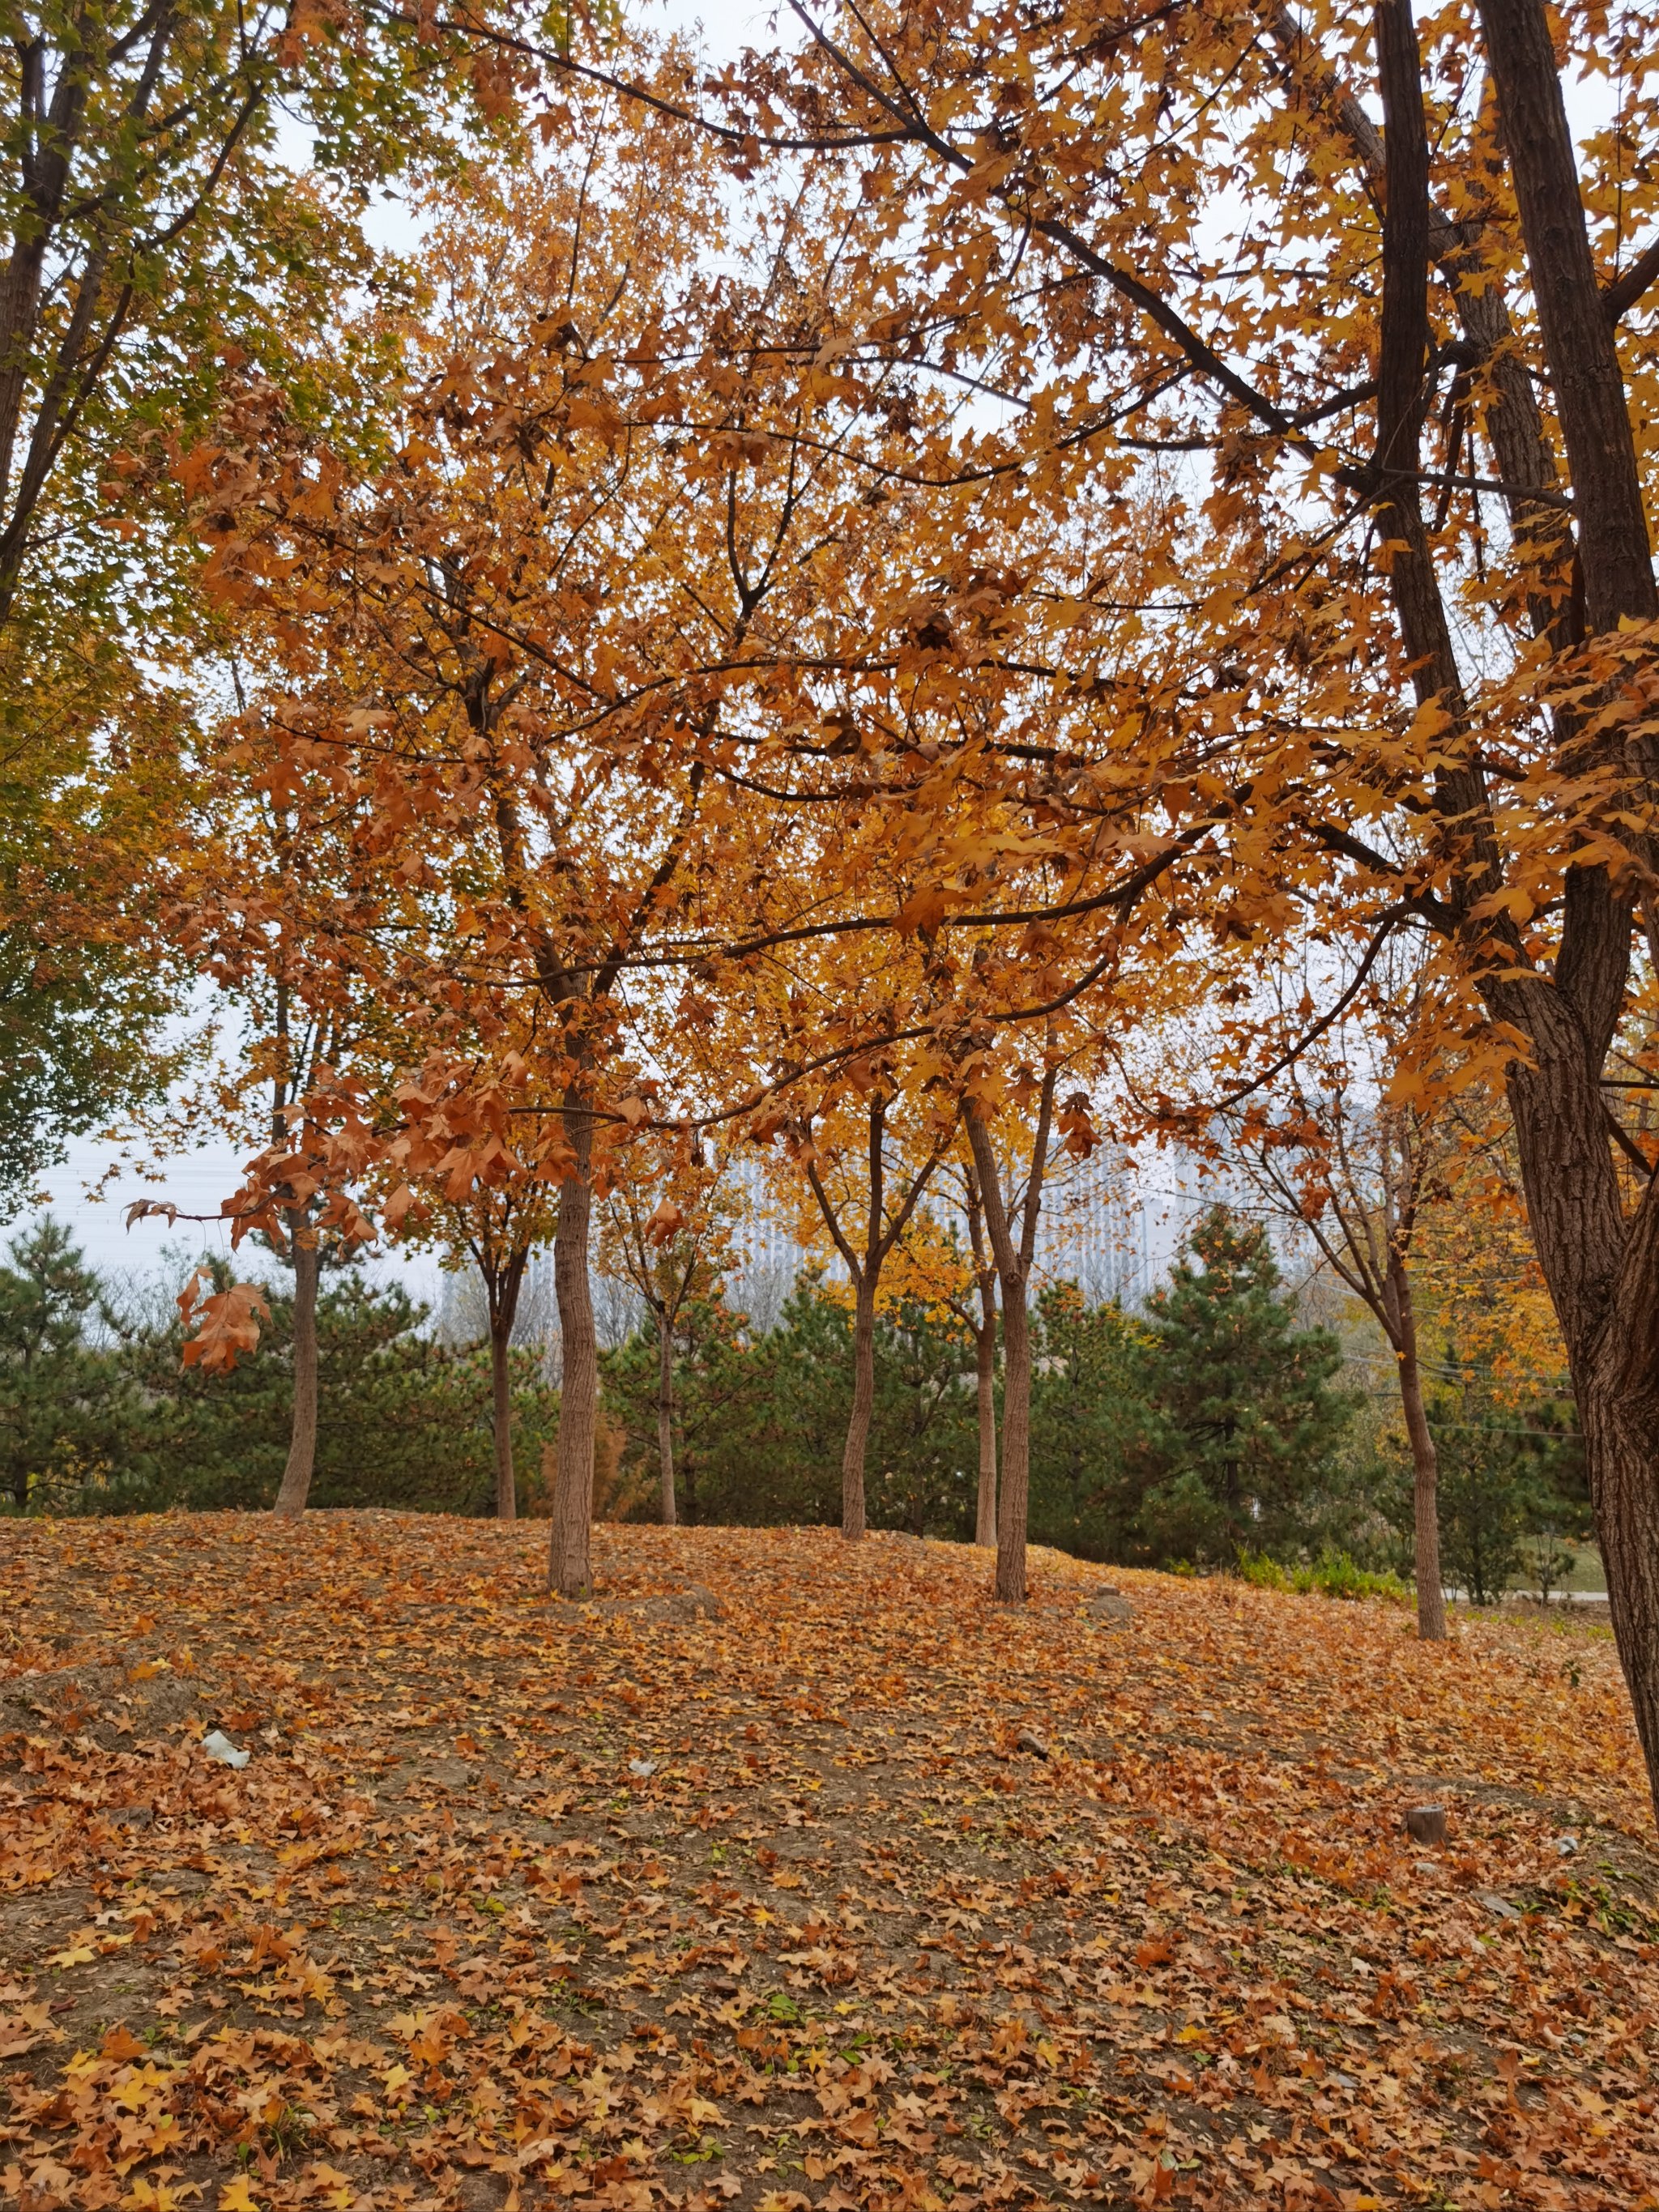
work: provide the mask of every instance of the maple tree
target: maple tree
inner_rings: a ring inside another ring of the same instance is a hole
[[[1465,1128],[1465,1157],[1452,1191],[1453,1202],[1433,1207],[1420,1231],[1418,1268],[1420,1304],[1442,1341],[1486,1371],[1497,1396],[1512,1405],[1571,1395],[1561,1334],[1528,1229],[1513,1129],[1477,1093],[1459,1109]]]
[[[960,1164],[963,1215],[971,1265],[971,1285],[978,1309],[970,1312],[962,1299],[951,1299],[952,1309],[972,1334],[975,1356],[975,1376],[978,1454],[974,1541],[981,1548],[994,1548],[997,1539],[997,1426],[995,1389],[998,1340],[997,1310],[997,1269],[986,1241],[983,1202],[971,1154]]]
[[[581,180],[556,176],[538,187],[523,179],[527,316],[553,291],[567,335],[517,331],[583,473],[529,478],[464,397],[471,373],[444,315],[490,323],[510,297],[480,265],[479,238],[501,210],[487,200],[465,211],[447,241],[453,285],[424,355],[415,348],[403,434],[387,470],[360,490],[332,453],[313,456],[262,390],[250,392],[240,446],[210,448],[190,466],[227,518],[213,568],[224,593],[270,621],[263,636],[276,689],[257,718],[281,786],[304,779],[314,807],[326,802],[347,748],[359,756],[361,799],[341,868],[356,889],[356,962],[384,1016],[424,1033],[428,1050],[403,1098],[402,1133],[383,1130],[382,1154],[421,1151],[457,1199],[503,1152],[494,1055],[511,1039],[555,1101],[553,1133],[532,1149],[561,1182],[554,1248],[564,1359],[552,1571],[560,1587],[586,1588],[597,1375],[587,1264],[597,1121],[591,1070],[613,1036],[616,987],[629,934],[651,915],[696,815],[701,775],[689,763],[654,804],[660,842],[631,880],[618,879],[612,826],[628,823],[637,851],[647,818],[637,790],[614,782],[605,728],[581,739],[611,647],[590,630],[591,608],[605,596],[614,422],[569,316],[608,275],[600,207],[582,201]],[[611,211],[645,313],[661,262],[641,230],[651,203],[639,190]],[[341,915],[336,904],[300,937],[313,995],[336,988]],[[264,538],[297,538],[281,593],[262,592]],[[474,567],[446,550],[459,502],[471,508]],[[235,530],[235,500],[264,505],[252,538]],[[662,480],[641,497],[675,504]],[[337,632],[329,623],[341,606],[355,611]]]
[[[955,685],[930,708],[921,687],[941,656],[933,602],[877,580],[905,525],[825,443],[862,426],[896,450],[911,418],[881,392],[842,391],[815,285],[791,258],[822,251],[793,204],[779,212],[753,287],[709,285],[695,264],[695,224],[664,226],[665,200],[716,225],[712,167],[687,160],[684,135],[652,119],[625,140],[602,112],[568,118],[564,165],[483,182],[434,240],[430,318],[404,334],[408,362],[374,471],[349,467],[255,380],[219,434],[180,464],[213,551],[206,574],[242,635],[259,691],[237,724],[262,781],[331,824],[331,896],[284,918],[312,1004],[330,1005],[348,971],[387,1024],[424,1032],[433,1068],[478,1068],[509,1030],[556,1099],[564,1147],[555,1259],[565,1360],[553,1542],[556,1583],[586,1588],[595,1374],[588,1268],[592,1196],[615,1134],[649,1117],[651,1026],[717,1024],[720,990],[766,951],[894,925],[894,915],[848,915],[839,878],[814,874],[811,857],[850,833],[865,860],[884,855],[884,824],[860,822],[880,726],[863,730],[834,686],[909,687],[908,714],[957,713]],[[1023,844],[1012,825],[975,826],[955,774],[937,779],[942,819],[897,858],[920,896],[896,910],[912,935],[943,919],[923,836],[969,881]],[[405,1098],[404,1133],[374,1135],[382,1153],[419,1139],[423,1112],[453,1146],[467,1118],[465,1084]],[[868,1051],[868,1025],[832,1000],[823,1035],[815,1016],[795,1024],[825,1066]],[[766,367],[770,315],[787,311],[785,389],[730,367],[735,350]],[[722,1111],[783,1121],[769,1074]],[[745,772],[775,750],[792,792]],[[912,750],[925,784],[933,742],[918,735]],[[889,602],[870,638],[872,596]],[[658,981],[686,973],[678,1000]],[[323,1110],[349,1111],[348,1085]]]
[[[331,931],[339,912],[333,864],[340,851],[338,810],[260,772],[258,740],[225,749],[203,763],[213,836],[190,841],[166,884],[165,918],[177,943],[240,1011],[245,1026],[239,1060],[217,1076],[215,1102],[221,1125],[255,1147],[243,1185],[222,1203],[234,1248],[252,1232],[263,1231],[292,1272],[291,1356],[294,1383],[289,1449],[274,1510],[287,1519],[304,1512],[315,1463],[319,1395],[318,1299],[325,1261],[371,1243],[375,1225],[353,1192],[368,1162],[364,1075],[374,1078],[373,1038],[387,1017],[351,966],[331,960],[325,988],[311,988],[301,948],[307,918]],[[248,1284],[215,1285],[198,1269],[180,1303],[195,1329],[185,1354],[213,1371],[257,1346],[262,1298]],[[127,1208],[128,1224],[149,1214],[179,1218],[171,1201],[140,1200]],[[361,1054],[366,1068],[346,1075]]]

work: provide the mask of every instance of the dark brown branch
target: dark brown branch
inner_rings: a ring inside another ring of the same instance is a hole
[[[1601,297],[1604,311],[1609,323],[1615,325],[1659,277],[1659,240],[1656,240],[1627,270],[1603,287]]]

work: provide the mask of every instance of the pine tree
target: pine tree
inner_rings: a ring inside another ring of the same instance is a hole
[[[841,1455],[853,1386],[852,1322],[846,1301],[827,1290],[817,1269],[803,1271],[773,1328],[755,1332],[717,1296],[690,1303],[677,1329],[675,1458],[684,1518],[690,1524],[822,1525],[839,1519]],[[951,1319],[908,1301],[876,1317],[874,1390],[868,1444],[870,1524],[960,1539],[972,1532],[976,1444],[970,1343]],[[638,1471],[654,1454],[656,1334],[649,1326],[604,1359],[606,1405],[625,1436],[625,1468]]]
[[[1589,1501],[1583,1486],[1580,1444],[1569,1409],[1544,1401],[1508,1402],[1498,1396],[1488,1364],[1480,1358],[1464,1364],[1449,1345],[1446,1364],[1462,1370],[1462,1383],[1437,1391],[1428,1408],[1441,1467],[1443,1551],[1448,1580],[1478,1606],[1498,1603],[1510,1587],[1535,1582],[1547,1588],[1571,1567],[1574,1554],[1567,1547],[1589,1532]]]
[[[1150,1414],[1145,1395],[1145,1331],[1114,1301],[1091,1306],[1076,1284],[1059,1281],[1043,1289],[1036,1305],[1031,1405],[1030,1531],[1032,1540],[1099,1560],[1133,1555],[1133,1522],[1139,1498],[1134,1476],[1143,1460]]]
[[[64,1226],[48,1214],[9,1243],[11,1267],[0,1267],[0,1483],[13,1508],[22,1512],[40,1488],[82,1480],[107,1463],[118,1383],[107,1358],[87,1340],[99,1311],[100,1285]]]
[[[1222,1561],[1247,1550],[1299,1549],[1318,1516],[1311,1508],[1331,1474],[1334,1455],[1352,1413],[1352,1402],[1328,1385],[1341,1360],[1335,1338],[1325,1328],[1300,1329],[1265,1231],[1217,1206],[1196,1221],[1168,1285],[1149,1299],[1148,1383],[1154,1407],[1147,1470],[1152,1479],[1142,1498],[1139,1520],[1143,1538],[1157,1556]]]

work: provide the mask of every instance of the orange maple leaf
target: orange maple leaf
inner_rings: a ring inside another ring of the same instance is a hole
[[[254,1284],[234,1283],[223,1291],[203,1295],[211,1278],[198,1268],[177,1299],[182,1319],[187,1329],[194,1322],[194,1332],[183,1345],[180,1364],[185,1368],[198,1364],[206,1373],[230,1371],[241,1354],[252,1352],[259,1343],[260,1321],[270,1322],[270,1308],[264,1295]]]

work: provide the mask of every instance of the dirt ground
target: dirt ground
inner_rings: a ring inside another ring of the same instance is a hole
[[[1034,1558],[1034,1600],[1016,1613],[988,1601],[989,1559],[966,1547],[805,1531],[599,1530],[598,1603],[568,1606],[543,1594],[543,1528],[375,1514],[313,1516],[295,1531],[242,1516],[0,1525],[0,2191],[21,2212],[73,2207],[607,2207],[895,2212],[1041,2203],[1334,2208],[1659,2208],[1653,2037],[1659,2005],[1659,1861],[1626,1703],[1607,1629],[1565,1615],[1460,1622],[1449,1648],[1419,1647],[1405,1612]],[[1402,1813],[1427,1802],[1448,1810],[1444,1846],[1411,1842]],[[203,1748],[216,1727],[250,1757],[237,1771]]]

